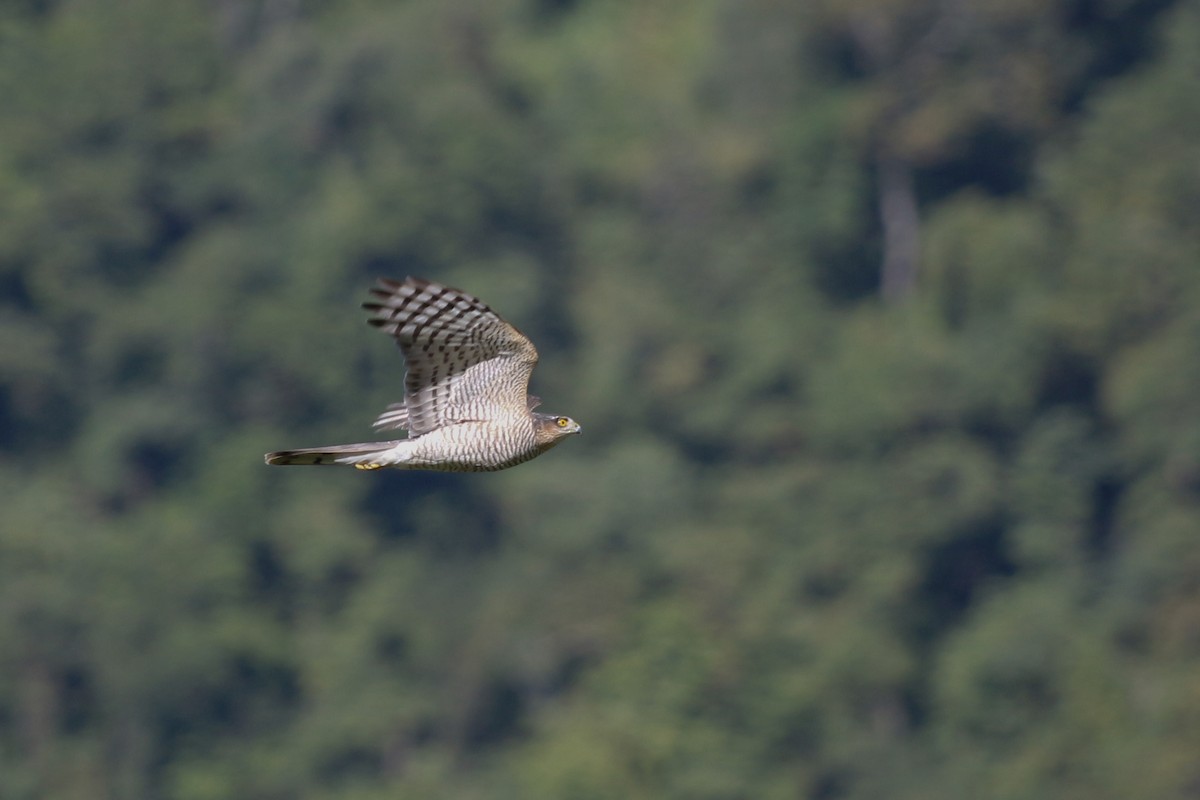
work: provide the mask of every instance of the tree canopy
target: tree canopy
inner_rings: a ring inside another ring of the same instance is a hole
[[[0,7],[0,651],[0,798],[149,800],[459,798],[683,799],[1189,798],[1200,785],[1200,349],[1200,6],[1188,0],[609,3],[602,0],[175,0],[20,0]],[[271,469],[261,463],[266,450],[358,440],[402,388],[400,354],[364,324],[356,306],[376,276],[435,278],[479,295],[539,344],[533,391],[583,424],[586,434],[524,467],[489,475]]]

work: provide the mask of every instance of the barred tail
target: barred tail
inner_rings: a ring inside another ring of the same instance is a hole
[[[398,460],[392,451],[399,442],[390,441],[327,446],[318,448],[310,448],[273,452],[265,455],[265,463],[269,465],[352,465],[370,469],[391,465]]]

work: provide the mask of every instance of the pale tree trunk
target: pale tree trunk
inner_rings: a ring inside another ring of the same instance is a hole
[[[880,156],[878,172],[878,198],[883,237],[883,249],[881,271],[881,294],[886,303],[901,303],[914,292],[919,266],[919,217],[911,166],[897,156]]]

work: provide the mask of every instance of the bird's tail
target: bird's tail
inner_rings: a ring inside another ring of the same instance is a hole
[[[399,461],[394,454],[394,449],[399,441],[338,445],[273,452],[265,455],[265,463],[269,465],[351,465],[366,469],[373,469],[390,465]]]

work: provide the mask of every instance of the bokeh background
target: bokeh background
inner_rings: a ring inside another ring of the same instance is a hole
[[[6,0],[0,8],[0,794],[7,800],[379,800],[391,798],[630,800],[1090,799],[1200,798],[1200,4],[1193,0],[406,0]],[[412,273],[468,288],[528,332],[543,353],[532,390],[586,431],[544,457],[505,473],[469,476],[264,467],[265,450],[360,440],[403,383],[400,355],[357,308],[374,278]]]

